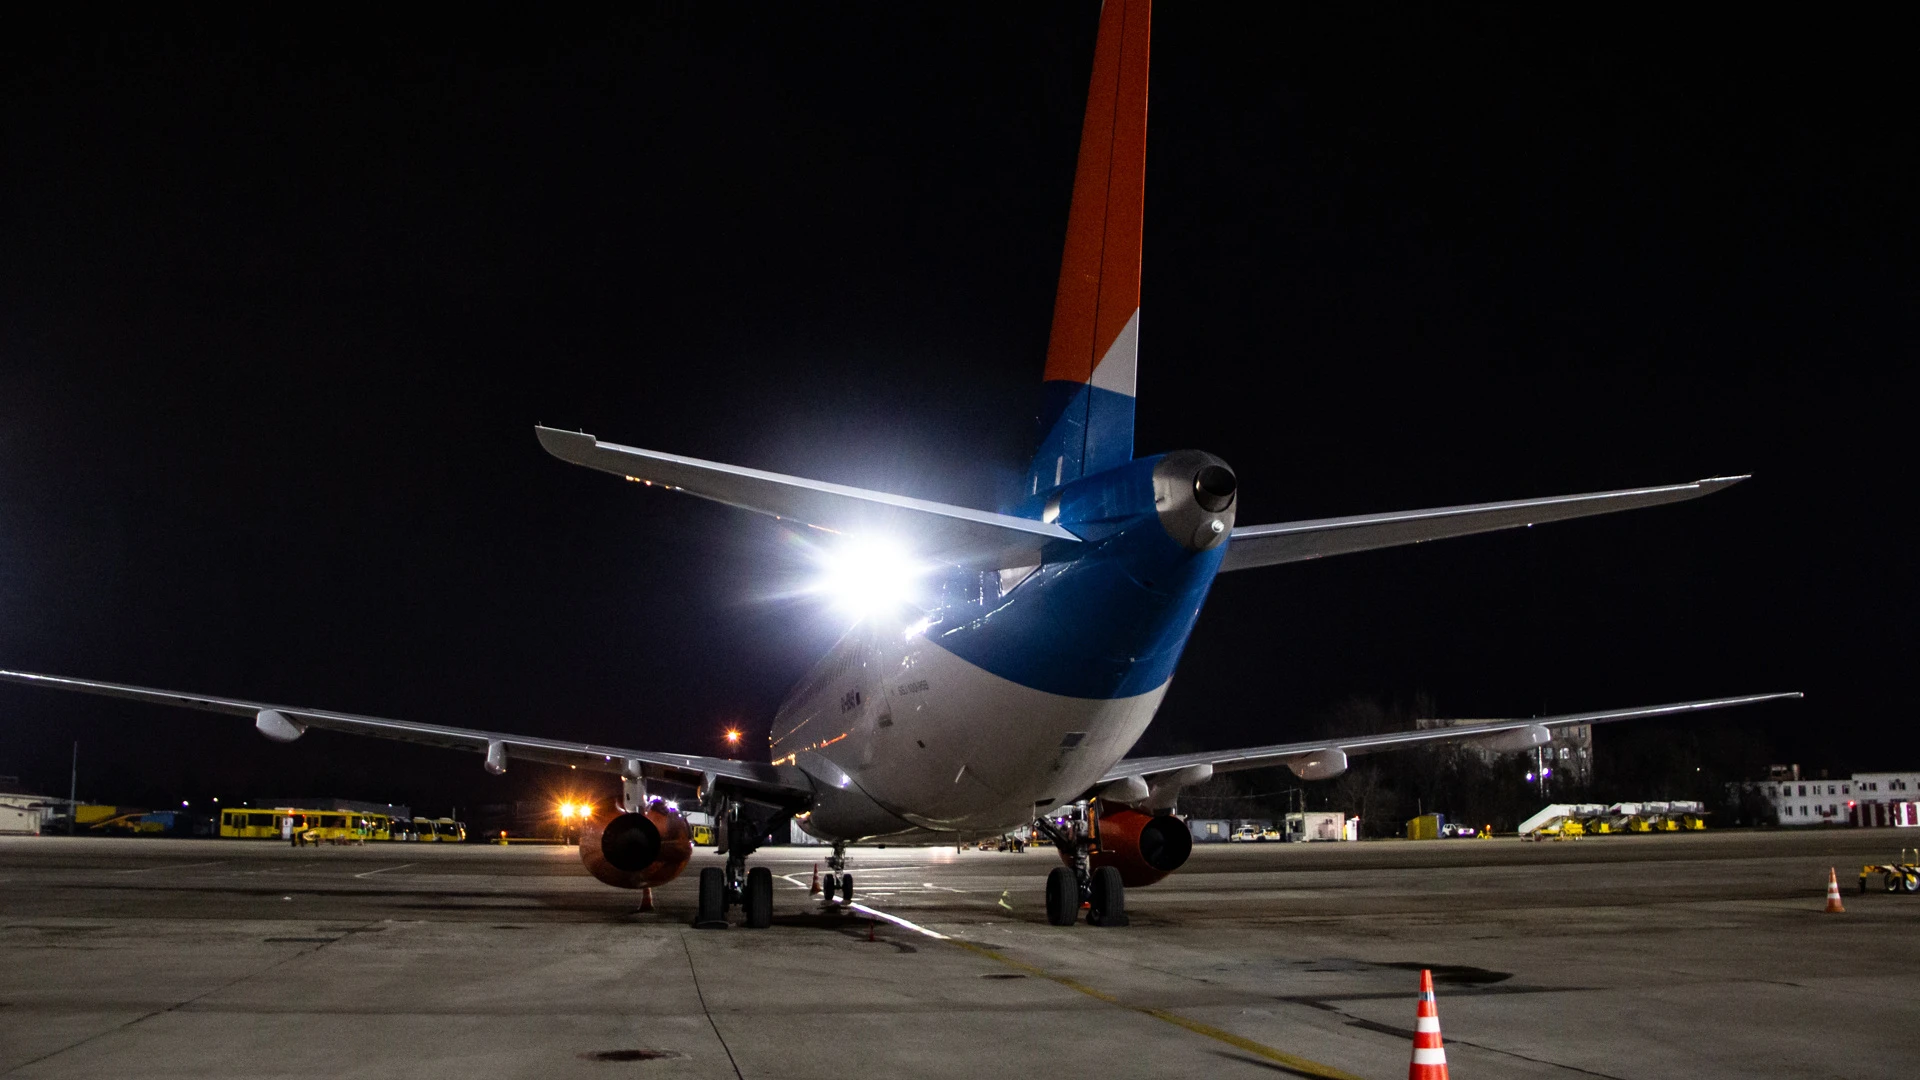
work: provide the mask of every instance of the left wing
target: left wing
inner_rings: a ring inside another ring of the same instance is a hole
[[[1187,769],[1210,774],[1285,764],[1305,780],[1332,777],[1345,770],[1348,757],[1409,746],[1449,741],[1473,741],[1501,749],[1520,750],[1549,743],[1552,728],[1651,717],[1677,715],[1775,700],[1802,698],[1798,692],[1751,695],[1662,705],[1532,718],[1473,722],[1467,725],[1318,740],[1239,749],[1120,760],[1099,782],[1104,785],[1136,779],[1148,785],[1156,778]],[[1197,782],[1206,776],[1196,776],[1187,782]]]
[[[710,786],[715,780],[765,795],[795,802],[812,794],[813,787],[797,767],[692,755],[670,754],[358,715],[254,701],[184,693],[2,669],[0,679],[17,683],[254,718],[257,729],[277,741],[288,741],[313,728],[483,753],[490,770],[503,772],[507,759],[527,760],[625,776],[663,780],[698,787]]]

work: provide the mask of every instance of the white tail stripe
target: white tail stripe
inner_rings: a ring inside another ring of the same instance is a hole
[[[1136,388],[1139,311],[1137,307],[1106,353],[1096,365],[1089,381],[1094,387],[1134,397]]]
[[[1416,1066],[1425,1065],[1446,1065],[1445,1050],[1436,1048],[1417,1048],[1413,1050],[1412,1064]]]

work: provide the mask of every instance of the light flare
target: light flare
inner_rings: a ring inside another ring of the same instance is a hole
[[[821,573],[810,591],[825,596],[835,608],[858,619],[897,609],[914,601],[921,582],[929,567],[919,563],[899,544],[880,537],[849,537],[819,553],[818,562]]]

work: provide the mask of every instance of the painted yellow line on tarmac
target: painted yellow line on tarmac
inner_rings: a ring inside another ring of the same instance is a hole
[[[955,945],[1008,966],[1051,981],[1096,999],[1173,1025],[1193,1033],[1216,1040],[1304,1075],[1332,1080],[1363,1080],[1358,1077],[1324,1064],[1280,1050],[1216,1027],[1164,1010],[1129,1004],[1112,995],[1070,978],[1054,974],[1036,966],[1006,956],[995,950],[954,938],[947,938]]]
[[[934,939],[942,940],[1015,969],[1043,978],[1106,1003],[1135,1012],[1234,1047],[1303,1075],[1331,1080],[1363,1080],[1336,1068],[1277,1049],[1214,1026],[1165,1010],[1133,1005],[1084,983],[1009,957],[995,950],[946,935],[874,908],[855,903],[846,906],[862,913],[879,918]],[[782,876],[800,889],[808,886],[792,880],[795,875]]]

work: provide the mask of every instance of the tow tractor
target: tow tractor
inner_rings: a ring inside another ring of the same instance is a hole
[[[1920,894],[1920,848],[1910,849],[1903,848],[1897,861],[1885,864],[1869,864],[1862,867],[1859,878],[1859,892],[1866,893],[1868,876],[1876,873],[1881,874],[1883,890],[1892,893]]]

